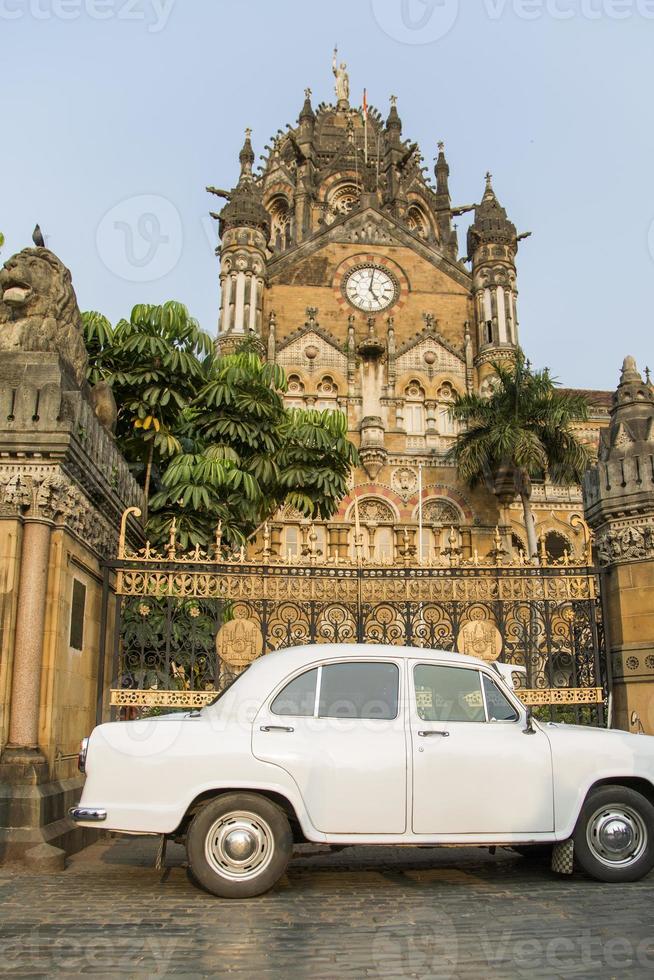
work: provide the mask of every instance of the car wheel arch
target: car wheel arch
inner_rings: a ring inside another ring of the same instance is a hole
[[[588,789],[582,802],[582,807],[593,792],[597,789],[608,786],[617,786],[630,789],[641,794],[646,799],[654,806],[654,784],[645,778],[636,776],[616,776],[614,777],[604,777],[591,784]]]
[[[242,786],[223,786],[203,791],[196,796],[189,805],[178,827],[171,836],[182,837],[185,833],[191,821],[196,814],[206,803],[219,797],[232,793],[244,793],[262,796],[278,806],[287,816],[293,832],[295,843],[303,843],[307,841],[294,805],[290,799],[277,791],[255,787],[251,788]]]

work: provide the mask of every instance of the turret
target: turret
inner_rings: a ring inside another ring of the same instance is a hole
[[[218,215],[211,215],[218,218],[221,244],[217,251],[220,258],[221,306],[216,347],[222,352],[234,349],[246,336],[261,338],[263,293],[266,262],[266,248],[270,232],[270,219],[263,205],[261,191],[252,172],[255,157],[250,138],[250,130],[246,130],[246,139],[239,155],[240,175],[237,186],[229,194],[210,189],[229,200]]]
[[[311,202],[313,194],[313,184],[315,172],[315,158],[314,139],[316,118],[311,102],[311,88],[306,88],[305,93],[305,100],[299,115],[296,142],[297,175],[294,204],[294,216],[295,238],[297,242],[301,241],[310,233],[311,225]]]
[[[487,173],[485,192],[480,205],[476,207],[474,220],[468,231],[468,255],[472,262],[473,287],[478,341],[477,364],[486,363],[491,359],[512,354],[518,344],[517,299],[515,259],[518,239],[515,227],[500,204],[493,189],[491,175]]]
[[[458,244],[456,231],[452,226],[452,211],[449,187],[449,178],[450,170],[445,155],[445,149],[443,141],[438,143],[438,154],[434,171],[436,179],[436,202],[435,207],[439,238],[446,252],[451,259],[456,260],[458,256]]]

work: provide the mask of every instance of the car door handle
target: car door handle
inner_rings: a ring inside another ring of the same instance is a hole
[[[420,730],[417,734],[421,737],[437,736],[448,737],[450,735],[449,731],[441,730]]]
[[[290,733],[294,732],[294,728],[290,727],[282,726],[271,725],[269,726],[261,726],[260,729],[262,732],[266,732],[277,731]]]

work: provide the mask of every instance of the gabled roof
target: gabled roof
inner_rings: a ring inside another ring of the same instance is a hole
[[[428,339],[433,339],[436,343],[444,348],[454,356],[465,363],[465,357],[462,351],[456,348],[449,342],[433,327],[426,326],[423,330],[418,332],[401,346],[397,349],[396,358],[398,359],[412,349]]]
[[[471,275],[463,265],[450,259],[436,246],[414,235],[392,216],[371,204],[352,211],[338,218],[331,225],[326,225],[304,241],[271,258],[268,264],[269,273],[271,277],[285,269],[289,265],[294,265],[298,260],[309,256],[318,251],[331,241],[344,242],[349,241],[346,234],[348,228],[358,224],[363,224],[367,220],[372,221],[390,237],[395,245],[411,249],[467,290],[471,285]],[[352,244],[373,245],[376,243],[352,240]]]
[[[279,342],[277,348],[278,354],[294,342],[310,333],[314,333],[332,347],[343,356],[347,356],[347,351],[329,331],[316,324],[305,323],[302,327],[298,328]]]

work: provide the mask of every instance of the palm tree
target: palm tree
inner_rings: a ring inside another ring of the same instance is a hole
[[[449,456],[457,465],[460,478],[472,488],[484,479],[495,489],[500,478],[521,498],[530,559],[538,556],[538,547],[531,505],[531,479],[546,475],[555,484],[579,483],[590,461],[589,451],[575,436],[572,423],[588,419],[589,406],[585,396],[559,390],[548,369],[532,371],[521,350],[510,363],[492,363],[497,380],[490,398],[472,394],[458,395],[450,413],[464,426]]]

